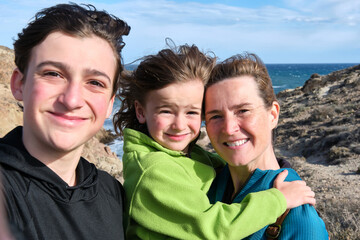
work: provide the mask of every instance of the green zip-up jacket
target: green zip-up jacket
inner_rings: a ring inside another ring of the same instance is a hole
[[[274,188],[256,193],[249,194],[242,202],[229,205],[219,202],[210,205],[207,193],[215,176],[214,168],[221,166],[223,162],[217,155],[207,152],[197,145],[192,148],[190,158],[177,151],[173,151],[163,147],[145,134],[131,129],[124,129],[124,153],[123,157],[124,173],[124,186],[126,194],[127,223],[126,234],[128,239],[189,239],[230,240],[243,238],[274,222],[286,210],[286,201],[282,193]]]

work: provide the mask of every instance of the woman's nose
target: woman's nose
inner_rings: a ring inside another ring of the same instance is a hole
[[[226,116],[224,117],[223,132],[230,135],[234,133],[235,132],[237,132],[240,128],[239,124],[235,116]]]

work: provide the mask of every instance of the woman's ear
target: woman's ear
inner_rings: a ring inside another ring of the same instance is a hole
[[[24,75],[22,74],[18,68],[16,68],[13,72],[11,78],[10,87],[11,85],[11,90],[13,95],[16,100],[21,101],[23,100],[23,85],[25,80],[23,79]]]
[[[278,123],[280,111],[280,106],[278,102],[276,101],[275,100],[272,104],[271,111],[270,110],[271,120],[271,125],[272,129],[276,128],[276,127]]]
[[[146,121],[145,114],[145,110],[141,103],[139,101],[135,100],[134,104],[135,106],[136,116],[139,122],[139,123],[144,124]]]

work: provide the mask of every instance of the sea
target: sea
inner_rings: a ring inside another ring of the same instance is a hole
[[[316,73],[320,75],[326,75],[332,72],[350,67],[360,63],[332,63],[330,64],[266,64],[268,71],[272,81],[275,93],[279,92],[286,89],[293,89],[300,86],[303,86],[306,81],[310,78],[312,74]],[[112,143],[108,144],[112,151],[121,159],[123,154],[123,140],[119,138],[114,140]],[[105,129],[110,130],[114,132],[112,121],[112,116],[105,120],[104,127]],[[120,104],[117,99],[114,104],[113,110],[113,114],[118,110]],[[125,66],[127,70],[134,70],[137,65],[129,65]]]

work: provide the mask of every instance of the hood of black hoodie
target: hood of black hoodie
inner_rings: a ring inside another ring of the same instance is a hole
[[[77,185],[71,187],[49,168],[37,159],[31,156],[23,144],[22,139],[22,127],[16,127],[3,138],[0,139],[0,164],[4,171],[15,171],[19,174],[15,174],[24,182],[24,186],[27,186],[32,183],[37,185],[41,189],[59,201],[68,202],[74,202],[93,199],[97,195],[98,187],[98,173],[96,167],[83,158],[80,158],[76,171],[77,181]]]

